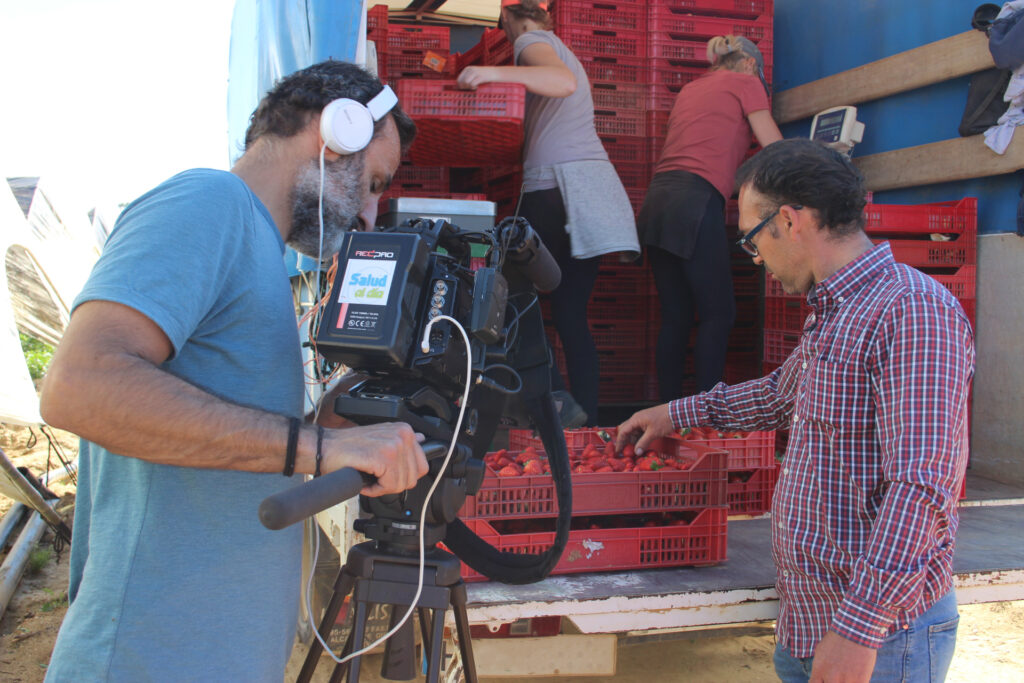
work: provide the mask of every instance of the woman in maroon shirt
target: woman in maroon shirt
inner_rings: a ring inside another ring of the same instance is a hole
[[[711,67],[707,73],[682,88],[671,111],[666,140],[638,220],[640,243],[646,247],[660,299],[662,321],[656,352],[660,399],[666,401],[680,397],[686,349],[693,323],[698,321],[695,349],[697,391],[707,391],[722,379],[728,339],[735,315],[728,242],[724,218],[724,203],[733,192],[733,177],[750,145],[751,133],[763,147],[782,138],[769,110],[768,89],[763,78],[763,59],[758,48],[745,37],[721,36],[709,40],[707,51]]]

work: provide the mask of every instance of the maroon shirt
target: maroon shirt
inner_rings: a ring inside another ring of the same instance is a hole
[[[683,87],[677,96],[669,120],[666,141],[655,172],[682,170],[696,174],[707,180],[727,199],[732,195],[736,171],[750,146],[752,133],[747,118],[752,112],[769,109],[768,97],[757,76],[719,69],[707,73]]]

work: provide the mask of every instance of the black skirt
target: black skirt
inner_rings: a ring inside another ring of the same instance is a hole
[[[698,231],[708,212],[714,212],[724,231],[724,198],[706,179],[687,171],[675,170],[656,174],[651,182],[637,222],[640,245],[657,247],[685,259],[689,259],[693,253]]]

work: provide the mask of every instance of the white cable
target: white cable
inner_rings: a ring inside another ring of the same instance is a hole
[[[417,589],[409,607],[402,619],[389,631],[376,641],[365,647],[342,658],[338,658],[324,640],[318,628],[314,628],[314,634],[324,649],[336,663],[341,664],[370,651],[394,635],[407,621],[415,609],[422,593],[425,565],[425,518],[429,503],[435,490],[446,471],[455,448],[467,405],[471,387],[472,357],[469,338],[463,326],[455,319],[446,315],[440,315],[428,321],[421,343],[424,352],[429,351],[429,333],[435,323],[441,320],[446,320],[455,326],[460,332],[463,338],[466,350],[467,365],[466,370],[466,382],[459,414],[448,451],[437,476],[427,494],[422,507],[419,528],[419,557]],[[307,583],[306,599],[306,609],[312,623],[311,592],[312,580],[319,548],[319,534],[316,533],[316,550]]]

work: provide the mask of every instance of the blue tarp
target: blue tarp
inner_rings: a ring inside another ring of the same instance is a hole
[[[232,22],[229,59],[228,110],[229,157],[233,163],[241,156],[249,117],[261,98],[280,78],[312,64],[331,58],[349,61],[355,60],[363,7],[363,0],[236,0]],[[287,256],[290,273],[294,275],[298,270],[315,270],[315,263],[290,251]]]

